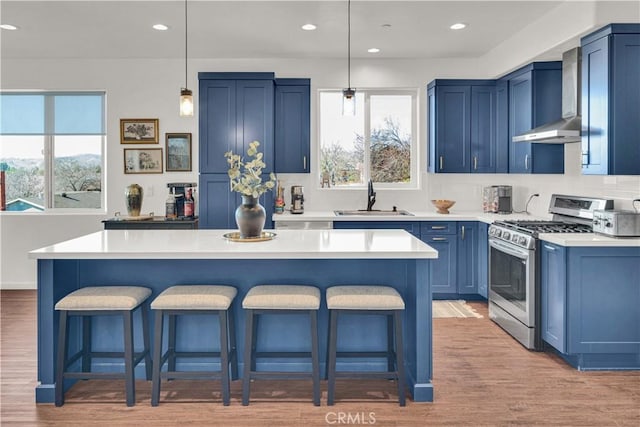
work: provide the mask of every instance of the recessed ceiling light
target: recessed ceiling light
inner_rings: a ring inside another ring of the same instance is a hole
[[[390,29],[392,25],[387,23],[383,24],[380,26],[384,29]]]
[[[466,27],[466,24],[462,23],[456,23],[452,25],[451,24],[450,29],[454,30],[458,30],[463,29]]]
[[[366,51],[369,53],[379,53],[380,51],[380,49],[378,48],[370,48]]]
[[[169,27],[163,24],[154,24],[153,27],[153,29],[160,31],[164,31],[168,30]]]
[[[301,28],[306,31],[312,31],[317,29],[316,25],[312,24],[306,24],[301,27]]]
[[[15,26],[10,24],[0,24],[0,28],[6,30],[16,30],[19,28]]]

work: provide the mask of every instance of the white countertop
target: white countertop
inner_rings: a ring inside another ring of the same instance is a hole
[[[223,234],[236,230],[107,230],[86,235],[29,252],[29,258],[42,259],[338,259],[356,258],[361,259],[424,259],[437,258],[438,254],[436,250],[403,230],[307,230],[303,232],[295,230],[275,230],[276,236],[273,240],[261,242],[232,242],[224,238]]]
[[[449,214],[440,214],[434,211],[410,211],[414,216],[396,215],[381,216],[367,215],[346,215],[336,216],[333,211],[306,211],[302,214],[292,214],[288,211],[282,214],[273,214],[272,220],[276,222],[281,221],[300,221],[304,222],[321,221],[401,221],[405,222],[410,221],[481,221],[489,224],[497,220],[517,220],[526,219],[530,220],[541,219],[550,219],[550,217],[545,218],[522,213],[518,214],[505,214],[486,213],[479,211],[472,211],[452,212]]]
[[[640,247],[640,238],[630,237],[632,238],[626,237],[615,238],[595,233],[545,233],[539,234],[539,238],[544,241],[567,247]]]

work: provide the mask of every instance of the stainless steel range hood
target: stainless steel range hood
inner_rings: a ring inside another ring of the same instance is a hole
[[[580,81],[581,75],[580,62],[581,54],[580,47],[575,48],[563,53],[562,76],[562,119],[558,121],[546,124],[533,129],[521,135],[513,136],[513,142],[552,143],[569,143],[581,141],[581,115],[580,117],[581,94]]]

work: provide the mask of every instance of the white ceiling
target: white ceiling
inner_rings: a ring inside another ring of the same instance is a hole
[[[154,1],[59,1],[1,0],[0,5],[0,21],[18,26],[18,31],[1,31],[0,49],[3,59],[22,58],[184,58],[184,2],[168,0]],[[380,1],[352,0],[352,58],[472,58],[482,56],[504,41],[561,5],[564,1]],[[347,55],[347,0],[301,1],[244,1],[188,0],[188,45],[190,58],[341,58]],[[451,31],[448,25],[464,21],[469,27],[460,31]],[[310,22],[319,26],[316,31],[301,31],[301,25]],[[161,33],[151,28],[155,23],[164,23],[171,28]],[[370,47],[380,47],[381,53],[374,55],[365,52]]]

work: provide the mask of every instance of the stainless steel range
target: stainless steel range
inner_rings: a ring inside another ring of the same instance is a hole
[[[553,194],[548,211],[554,215],[551,221],[510,220],[494,222],[489,228],[489,317],[529,349],[542,350],[542,341],[540,335],[540,311],[539,260],[536,254],[539,250],[538,234],[543,233],[591,233],[594,210],[613,209],[613,201],[608,199]]]

